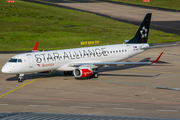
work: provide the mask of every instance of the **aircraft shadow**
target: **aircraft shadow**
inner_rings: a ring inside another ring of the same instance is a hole
[[[101,73],[102,72],[110,71],[123,70],[134,68],[144,66],[151,66],[149,65],[118,65],[120,66],[115,65],[117,66],[113,66],[103,67],[99,68],[97,72]],[[156,66],[170,66],[168,65],[163,65],[166,64],[171,64],[168,62],[163,61],[159,61],[156,63],[151,65]],[[149,56],[148,58],[146,58],[138,62],[153,62],[148,60],[150,60]]]
[[[25,74],[23,78],[24,81],[31,79],[36,79],[41,77],[44,76],[44,77],[40,79],[51,77],[50,78],[58,76],[59,77],[64,76],[63,73],[64,72],[56,71],[55,72],[49,75],[48,74],[50,73],[37,73]],[[17,81],[18,80],[18,76],[15,76],[11,77],[5,80],[8,81]],[[69,77],[68,75],[67,77]]]
[[[100,77],[101,75],[104,76],[118,76],[131,77],[156,77],[162,74],[163,73],[159,73],[159,74],[153,76],[145,75],[129,75],[115,74],[99,74]]]

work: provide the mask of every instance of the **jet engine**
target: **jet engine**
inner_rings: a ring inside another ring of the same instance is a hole
[[[81,78],[90,77],[92,75],[93,71],[88,67],[78,67],[80,68],[76,68],[73,72],[74,76],[77,78]]]

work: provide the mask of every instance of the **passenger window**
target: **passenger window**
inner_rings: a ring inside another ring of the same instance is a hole
[[[121,50],[118,51],[121,52]]]
[[[124,50],[121,51],[124,52]]]
[[[18,59],[18,62],[22,62],[22,60],[20,59]]]

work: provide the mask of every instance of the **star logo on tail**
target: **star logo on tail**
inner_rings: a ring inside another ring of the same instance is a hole
[[[145,27],[144,25],[141,31],[140,29],[141,37],[142,38],[146,38],[147,36],[147,31],[148,31]]]

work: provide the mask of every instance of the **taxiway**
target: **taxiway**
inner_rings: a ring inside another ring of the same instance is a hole
[[[56,71],[48,75],[34,74],[28,74],[24,76],[26,80],[22,83],[18,83],[16,75],[12,75],[0,73],[0,113],[11,112],[31,112],[54,113],[81,114],[106,115],[127,116],[153,117],[166,118],[180,118],[180,97],[179,90],[158,89],[157,87],[180,88],[180,52],[180,46],[172,46],[174,47],[169,47],[150,49],[145,52],[126,60],[127,61],[155,60],[159,54],[163,51],[164,53],[158,63],[146,66],[143,65],[139,66],[116,66],[106,67],[99,69],[99,78],[95,79],[76,79],[72,76],[63,76],[62,72]],[[0,65],[1,67],[15,54],[0,54]]]

